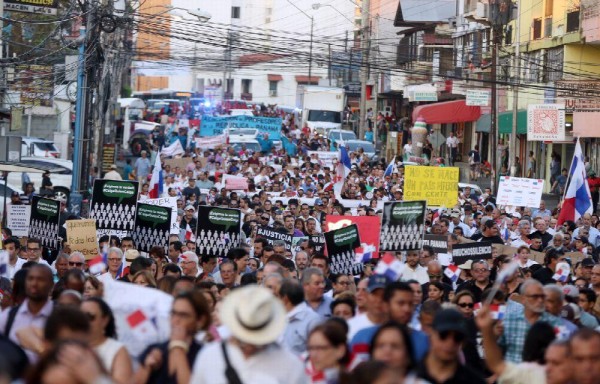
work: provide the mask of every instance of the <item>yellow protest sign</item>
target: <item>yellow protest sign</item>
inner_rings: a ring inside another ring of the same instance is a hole
[[[428,207],[439,207],[443,206],[448,208],[456,205],[458,200],[459,167],[411,166],[406,166],[404,174],[404,201],[426,200]]]
[[[97,256],[99,252],[96,234],[96,219],[84,219],[82,220],[66,220],[67,234],[67,241],[72,251],[80,251],[85,257],[87,261]]]

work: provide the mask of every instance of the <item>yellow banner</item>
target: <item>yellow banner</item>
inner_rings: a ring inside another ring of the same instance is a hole
[[[459,168],[455,167],[410,166],[406,166],[404,176],[404,201],[427,200],[427,207],[439,207],[443,206],[447,208],[453,207],[457,204],[458,196]]]

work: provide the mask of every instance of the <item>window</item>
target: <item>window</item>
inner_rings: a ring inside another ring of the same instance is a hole
[[[248,79],[242,79],[242,85],[241,83],[242,93],[243,93],[247,94],[252,93],[251,88],[251,86],[252,80]]]
[[[544,23],[544,37],[551,37],[552,35],[552,17],[546,17]]]
[[[532,25],[533,33],[533,39],[540,39],[542,36],[542,19],[540,18],[533,20],[533,27]]]
[[[580,9],[575,9],[575,10],[568,12],[567,13],[567,27],[566,25],[567,32],[575,32],[579,30]]]
[[[231,9],[231,18],[234,19],[239,19],[240,17],[240,7],[234,6]]]
[[[277,96],[277,90],[278,82],[276,81],[269,81],[269,96]]]

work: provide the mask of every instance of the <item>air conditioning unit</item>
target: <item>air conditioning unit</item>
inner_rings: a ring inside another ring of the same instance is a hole
[[[277,91],[275,90],[269,90],[269,96],[273,97],[277,96]]]

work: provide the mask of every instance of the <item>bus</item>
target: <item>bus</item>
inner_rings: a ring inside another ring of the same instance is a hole
[[[141,99],[144,101],[151,99],[156,99],[160,100],[167,99],[175,99],[180,100],[183,102],[187,102],[193,95],[193,93],[188,91],[180,91],[168,89],[154,89],[147,91],[134,91],[131,97]]]

